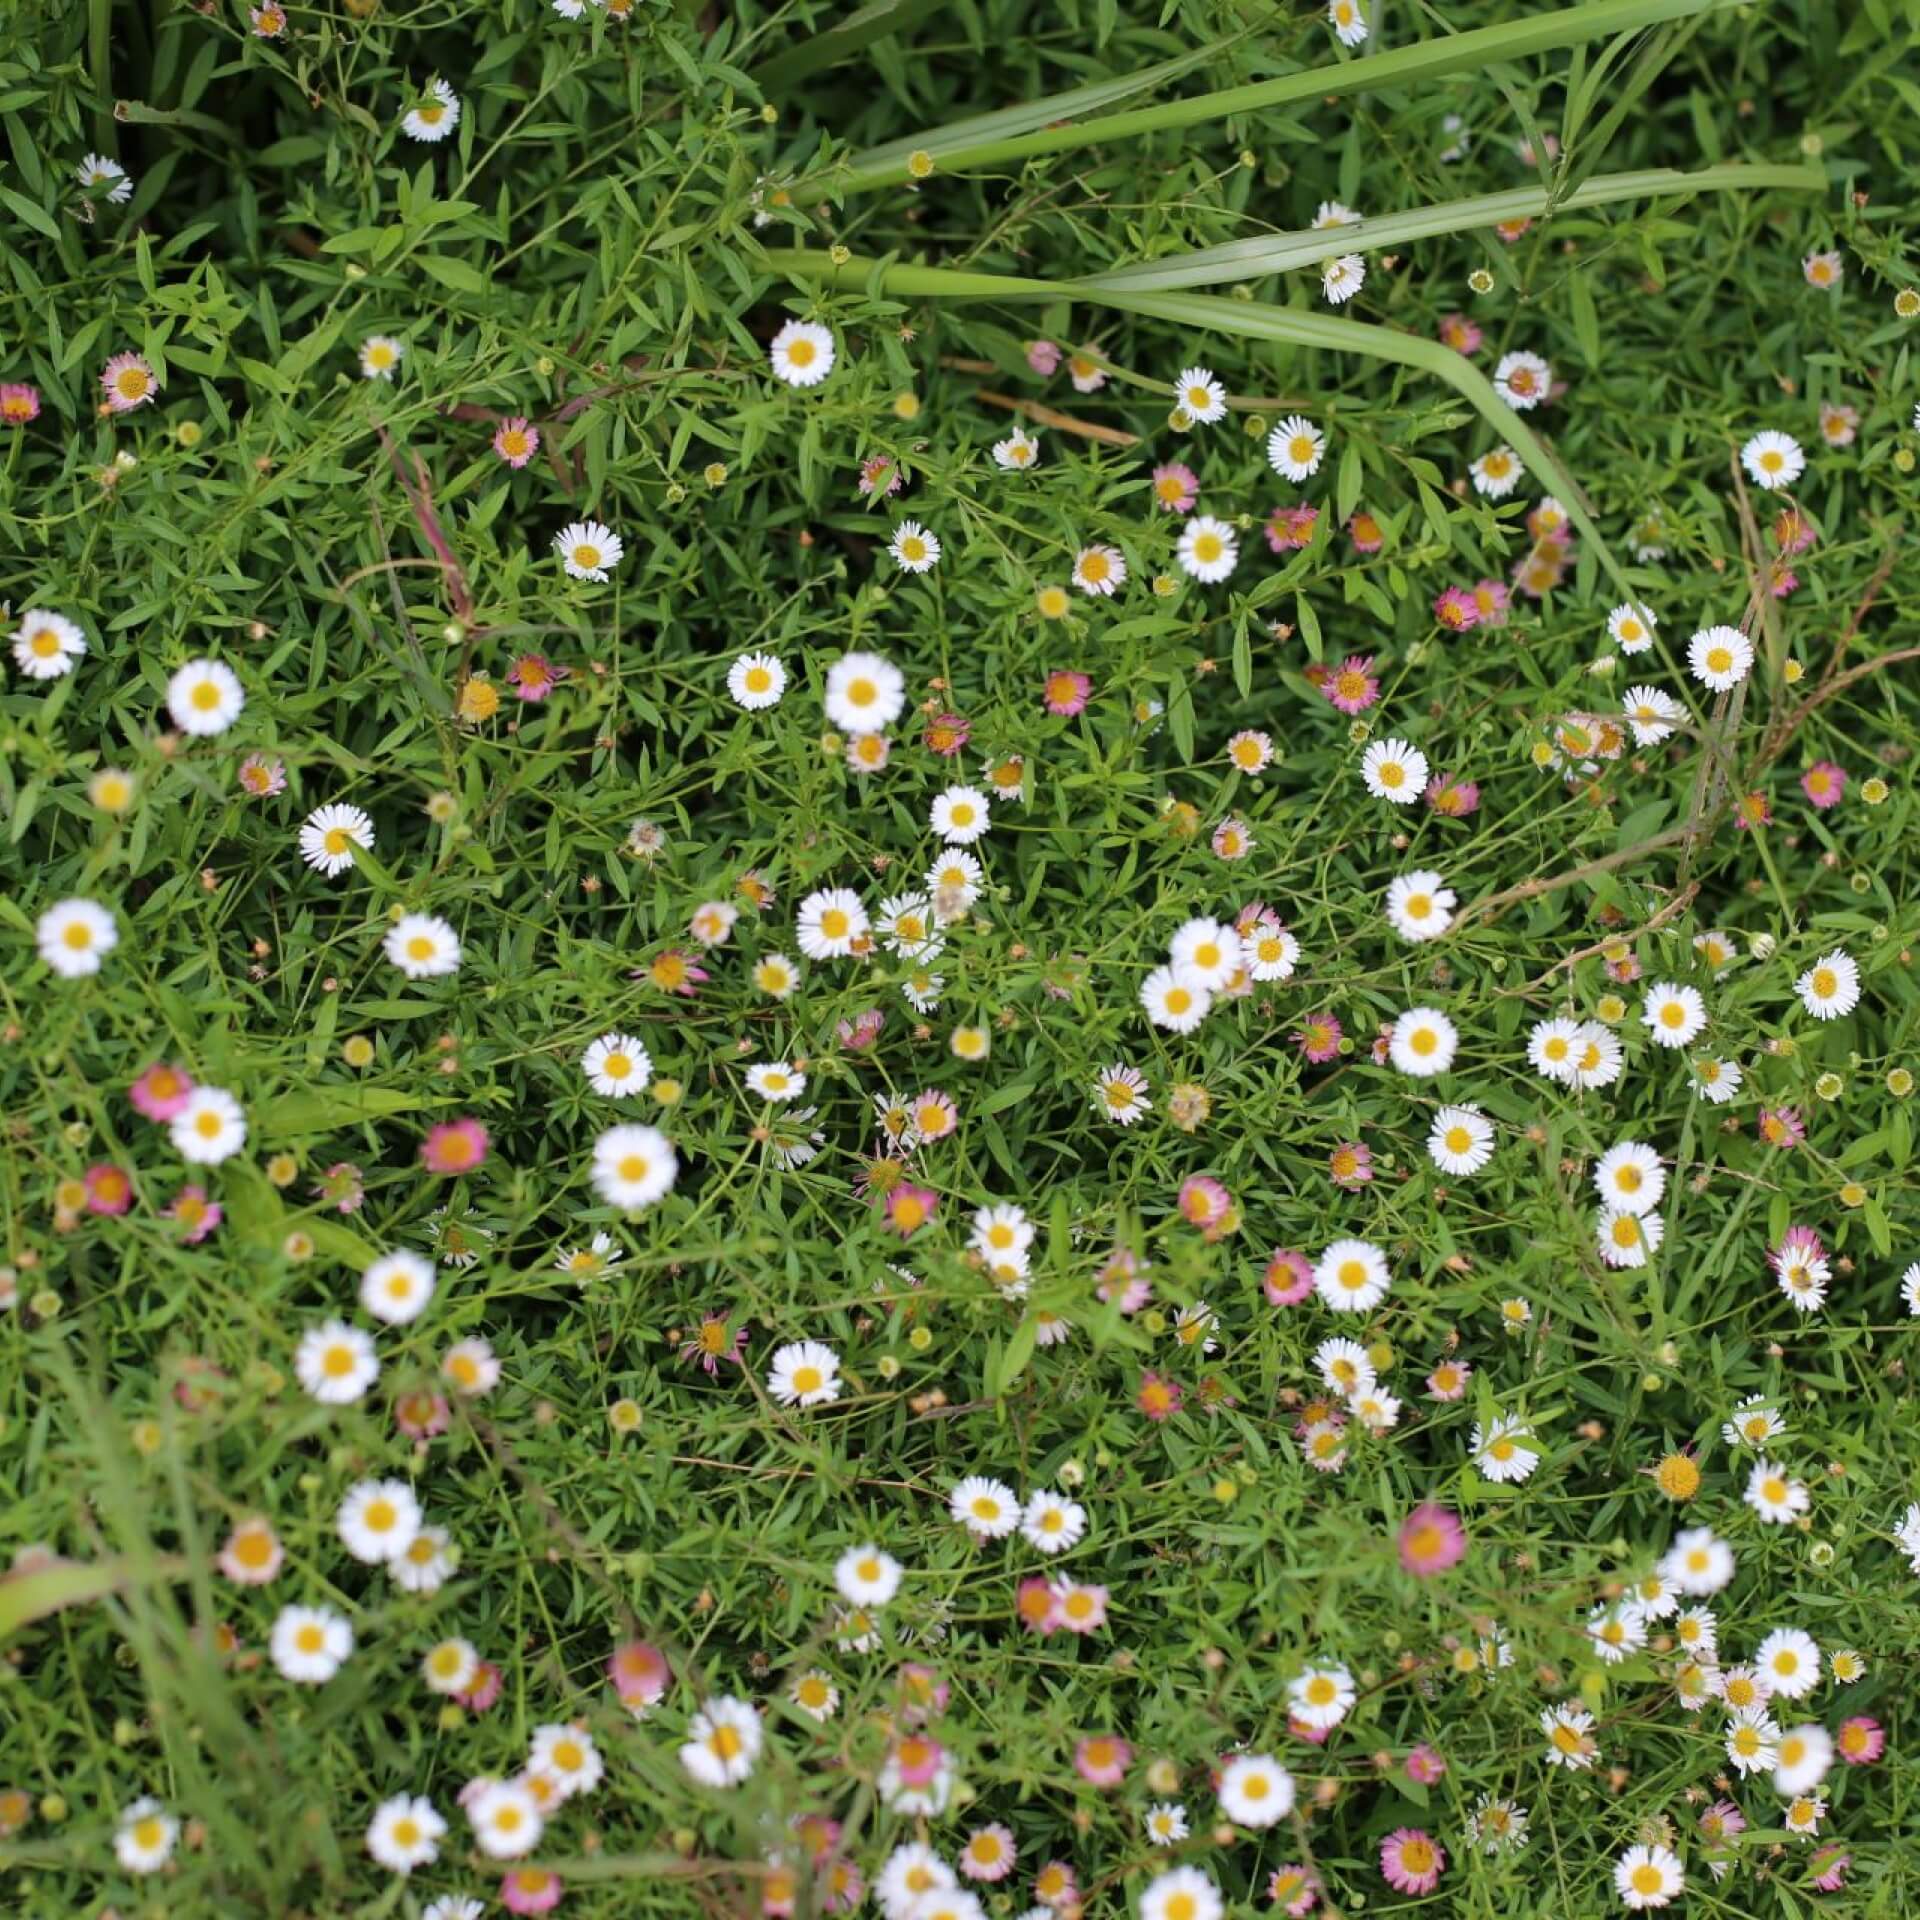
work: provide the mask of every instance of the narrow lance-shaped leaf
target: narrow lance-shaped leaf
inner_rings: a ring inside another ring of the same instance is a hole
[[[906,160],[913,151],[925,151],[947,172],[964,172],[1143,134],[1196,125],[1312,99],[1323,99],[1416,82],[1739,4],[1737,0],[1599,0],[1589,4],[1433,39],[1362,58],[1309,68],[1281,77],[1099,117],[1076,125],[1055,124],[1099,105],[1096,88],[1049,96],[999,116],[984,116],[862,152],[841,166],[824,170],[813,184],[844,195],[900,183],[910,178]],[[1142,80],[1155,87],[1175,75],[1157,69],[1105,85],[1136,93]]]
[[[1807,165],[1728,165],[1687,172],[1662,168],[1593,177],[1559,197],[1535,185],[1369,218],[1336,228],[1306,230],[1262,236],[1150,260],[1084,278],[1078,285],[1138,292],[1192,288],[1314,266],[1334,254],[1402,247],[1415,241],[1631,199],[1753,188],[1824,190],[1822,171]]]

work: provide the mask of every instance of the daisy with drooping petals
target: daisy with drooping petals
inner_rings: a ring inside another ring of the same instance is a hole
[[[1320,266],[1322,295],[1331,305],[1342,305],[1353,298],[1364,286],[1367,271],[1364,257],[1356,252],[1327,259]],[[1352,6],[1352,0],[1331,0],[1334,6]],[[1357,6],[1352,10],[1358,14]]]
[[[1684,717],[1684,708],[1662,689],[1640,685],[1628,689],[1622,700],[1623,715],[1637,746],[1651,746],[1661,744],[1673,734],[1677,725]]]
[[[1327,18],[1341,45],[1351,48],[1364,44],[1370,30],[1359,0],[1328,0]]]
[[[836,360],[836,347],[832,331],[821,324],[795,318],[788,321],[777,331],[769,345],[770,365],[777,378],[794,388],[811,388],[823,382],[832,371]]]
[[[1004,471],[1023,471],[1031,469],[1037,462],[1039,454],[1039,442],[1022,427],[1016,427],[1010,435],[992,444],[991,456],[998,467]]]

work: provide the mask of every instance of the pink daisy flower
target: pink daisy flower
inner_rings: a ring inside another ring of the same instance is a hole
[[[1290,1863],[1275,1870],[1269,1878],[1267,1891],[1269,1900],[1278,1911],[1288,1916],[1290,1920],[1302,1920],[1317,1904],[1319,1885],[1313,1873],[1305,1865]]]
[[[517,656],[505,676],[522,702],[544,702],[567,676],[565,669],[556,667],[545,654],[534,652]]]
[[[492,439],[492,450],[512,469],[523,469],[539,449],[541,437],[538,431],[525,416],[514,416],[501,420]]]
[[[100,1163],[87,1168],[83,1174],[87,1212],[102,1216],[120,1216],[128,1212],[133,1196],[132,1180],[124,1170],[110,1164]]]
[[[183,1244],[196,1245],[203,1241],[218,1228],[224,1218],[222,1205],[209,1199],[205,1189],[197,1185],[186,1185],[178,1192],[167,1209],[167,1216],[175,1221]]]
[[[523,1867],[509,1870],[503,1877],[500,1892],[501,1903],[511,1912],[522,1915],[546,1913],[559,1904],[563,1891],[563,1883],[558,1875],[539,1867]]]
[[[656,1704],[664,1695],[671,1677],[668,1661],[659,1648],[641,1640],[630,1640],[616,1647],[607,1662],[608,1677],[624,1706],[633,1711],[642,1711]]]
[[[1777,550],[1782,554],[1793,555],[1807,551],[1814,545],[1817,537],[1813,524],[1797,508],[1787,507],[1777,515],[1771,529],[1772,538]]]
[[[1132,1750],[1126,1741],[1110,1734],[1083,1738],[1075,1747],[1074,1764],[1081,1777],[1097,1787],[1108,1788],[1118,1786],[1124,1778],[1132,1757]]]
[[[1461,314],[1451,314],[1443,317],[1440,323],[1438,336],[1443,344],[1464,355],[1476,354],[1483,342],[1482,328]]]
[[[1801,778],[1801,786],[1809,801],[1817,810],[1826,811],[1838,805],[1843,798],[1848,777],[1841,767],[1830,761],[1822,760],[1807,769]]]
[[[1380,551],[1384,543],[1384,533],[1377,519],[1364,509],[1359,509],[1351,516],[1347,524],[1349,538],[1356,554],[1368,555]]]
[[[1398,1828],[1383,1841],[1380,1854],[1381,1871],[1390,1885],[1402,1893],[1423,1894],[1431,1891],[1437,1886],[1446,1866],[1446,1856],[1442,1847],[1421,1829]]]
[[[1756,790],[1742,796],[1736,801],[1734,821],[1737,830],[1746,831],[1773,824],[1769,795],[1763,790]]]
[[[1809,1884],[1815,1889],[1824,1892],[1835,1892],[1845,1888],[1852,1858],[1840,1846],[1830,1845],[1815,1851],[1808,1864]]]
[[[885,1201],[885,1224],[889,1230],[906,1239],[932,1220],[937,1212],[938,1201],[934,1191],[909,1183],[902,1183],[889,1192]]]
[[[1375,656],[1348,656],[1337,669],[1332,669],[1320,683],[1320,691],[1337,710],[1348,715],[1356,715],[1370,708],[1379,699],[1380,683],[1374,672]]]
[[[37,418],[41,410],[41,397],[37,388],[29,383],[0,383],[0,422],[13,426],[23,426]]]
[[[1480,580],[1467,590],[1474,603],[1480,626],[1498,628],[1508,625],[1511,596],[1509,589],[1502,583],[1489,578]]]
[[[900,1780],[905,1786],[916,1787],[928,1785],[936,1778],[945,1762],[946,1751],[941,1743],[929,1735],[918,1733],[896,1742],[891,1758]]]
[[[1305,548],[1311,542],[1319,510],[1315,505],[1303,503],[1277,508],[1266,523],[1265,532],[1270,549],[1276,553]]]
[[[451,1122],[438,1124],[429,1130],[420,1148],[420,1160],[430,1172],[445,1175],[458,1175],[476,1171],[485,1161],[490,1145],[488,1131],[478,1119],[466,1117]]]
[[[1090,676],[1076,670],[1054,669],[1046,675],[1043,688],[1043,703],[1048,712],[1061,717],[1073,717],[1084,711],[1091,694]]]
[[[1149,1371],[1144,1374],[1135,1399],[1136,1408],[1154,1422],[1164,1421],[1180,1408],[1183,1396],[1179,1383],[1171,1378]]]
[[[1329,1177],[1336,1186],[1347,1191],[1356,1191],[1373,1181],[1374,1173],[1371,1151],[1364,1143],[1344,1142],[1334,1146],[1329,1156],[1328,1167]]]
[[[1311,1064],[1325,1064],[1337,1056],[1344,1031],[1339,1020],[1331,1014],[1321,1014],[1308,1018],[1291,1036],[1303,1057]]]
[[[842,1047],[849,1051],[858,1052],[870,1049],[878,1040],[885,1024],[886,1017],[883,1009],[871,1008],[862,1011],[851,1020],[842,1020],[837,1025],[837,1037]]]
[[[1275,1306],[1294,1306],[1305,1300],[1312,1293],[1314,1268],[1304,1253],[1294,1248],[1276,1249],[1271,1254],[1263,1275],[1263,1290],[1268,1303]]]
[[[248,796],[254,798],[272,797],[284,791],[286,784],[284,764],[277,759],[258,753],[251,753],[241,761],[236,774],[237,783]]]
[[[906,469],[889,454],[874,454],[863,459],[858,490],[861,495],[887,497],[899,492],[907,477]]]
[[[1096,1295],[1103,1303],[1113,1301],[1122,1315],[1130,1315],[1140,1310],[1151,1297],[1151,1285],[1144,1277],[1146,1269],[1130,1248],[1116,1247],[1096,1275]]]
[[[124,352],[109,359],[100,378],[106,410],[115,413],[129,412],[154,400],[159,390],[159,384],[151,366],[142,355],[134,352]]]
[[[1475,782],[1454,779],[1446,774],[1437,774],[1430,781],[1424,792],[1426,803],[1432,811],[1445,817],[1464,818],[1477,811],[1480,801],[1480,789]]]
[[[1459,1563],[1467,1552],[1467,1537],[1460,1518],[1450,1509],[1434,1503],[1423,1503],[1410,1510],[1398,1534],[1399,1563],[1406,1572],[1420,1578],[1434,1577]]]
[[[1868,1765],[1880,1759],[1886,1748],[1886,1733],[1877,1719],[1867,1715],[1855,1715],[1843,1721],[1836,1732],[1835,1746],[1842,1760],[1852,1766]]]
[[[1003,1879],[1012,1872],[1016,1856],[1014,1836],[1005,1825],[994,1823],[975,1830],[961,1849],[958,1861],[958,1871],[971,1879],[992,1883]]]
[[[1804,1143],[1806,1136],[1804,1123],[1795,1109],[1788,1107],[1777,1109],[1763,1107],[1760,1111],[1757,1124],[1758,1135],[1767,1145],[1780,1150],[1790,1150]]]
[[[1447,587],[1437,596],[1433,604],[1434,617],[1441,626],[1454,631],[1466,631],[1479,624],[1479,611],[1474,597],[1468,590],[1458,587]]]
[[[1046,339],[1034,339],[1025,343],[1025,358],[1032,371],[1041,377],[1049,377],[1058,370],[1062,357],[1062,349],[1055,343]]]
[[[311,1190],[314,1197],[344,1215],[350,1215],[358,1211],[364,1203],[365,1189],[363,1172],[355,1163],[334,1163],[325,1170],[320,1180]]]
[[[1030,1631],[1042,1635],[1050,1634],[1059,1626],[1053,1586],[1047,1579],[1035,1576],[1021,1580],[1016,1590],[1015,1610],[1020,1623]]]
[[[692,1339],[683,1341],[680,1350],[682,1360],[697,1364],[711,1377],[716,1377],[722,1360],[743,1365],[748,1336],[745,1325],[734,1326],[729,1316],[709,1313],[702,1316]]]
[[[1448,1772],[1448,1765],[1444,1757],[1430,1745],[1421,1743],[1409,1752],[1405,1764],[1408,1776],[1418,1784],[1428,1787],[1435,1784]]]
[[[1288,1732],[1291,1737],[1309,1745],[1324,1746],[1330,1738],[1332,1729],[1328,1727],[1315,1727],[1289,1713],[1287,1725]]]
[[[404,1436],[417,1441],[435,1438],[449,1427],[451,1418],[450,1405],[444,1396],[429,1389],[419,1389],[400,1394],[394,1401],[393,1412],[396,1427]]]
[[[1461,1401],[1472,1375],[1472,1367],[1464,1361],[1446,1361],[1432,1371],[1426,1379],[1427,1396],[1437,1402],[1448,1403]]]
[[[1052,1595],[1055,1621],[1060,1628],[1079,1634],[1090,1634],[1102,1628],[1107,1620],[1108,1588],[1064,1579],[1054,1584]]]
[[[1196,503],[1199,483],[1198,476],[1182,463],[1170,463],[1155,467],[1152,474],[1152,490],[1156,504],[1161,510],[1181,514],[1189,512]]]
[[[460,1705],[474,1713],[481,1713],[490,1709],[498,1700],[503,1689],[503,1675],[501,1669],[492,1662],[482,1661],[478,1667],[473,1684],[466,1692],[455,1697]]]
[[[958,756],[968,744],[972,735],[972,723],[968,718],[951,712],[946,712],[928,718],[924,725],[922,739],[927,749],[939,757],[952,758]]]
[[[1213,1176],[1191,1175],[1182,1182],[1177,1195],[1178,1210],[1189,1224],[1208,1232],[1219,1229],[1232,1211],[1232,1198],[1227,1188]]]
[[[163,1063],[156,1063],[144,1071],[130,1087],[128,1097],[135,1110],[148,1119],[159,1121],[170,1120],[183,1110],[194,1089],[194,1083],[185,1071]]]
[[[898,1675],[902,1704],[902,1717],[912,1721],[921,1721],[944,1712],[950,1696],[949,1686],[937,1669],[920,1663],[907,1662],[902,1665]]]

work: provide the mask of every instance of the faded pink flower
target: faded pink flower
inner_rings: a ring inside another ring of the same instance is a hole
[[[420,1160],[430,1172],[443,1175],[459,1175],[475,1171],[485,1162],[490,1144],[488,1132],[478,1119],[465,1117],[454,1121],[436,1125],[429,1130],[420,1148]]]
[[[1864,1766],[1878,1761],[1886,1749],[1886,1736],[1883,1727],[1873,1716],[1857,1715],[1843,1720],[1836,1732],[1835,1747],[1841,1759],[1850,1766]]]
[[[1112,1734],[1085,1737],[1077,1743],[1074,1756],[1075,1767],[1083,1779],[1102,1789],[1118,1786],[1123,1780],[1132,1758],[1132,1750],[1127,1742]]]
[[[877,1041],[885,1025],[886,1015],[882,1009],[869,1008],[856,1015],[850,1020],[841,1020],[837,1026],[837,1036],[842,1047],[849,1051],[858,1052],[870,1049]]]
[[[1431,1891],[1437,1886],[1446,1866],[1446,1856],[1442,1847],[1421,1829],[1398,1828],[1383,1841],[1380,1854],[1381,1871],[1390,1885],[1402,1893],[1423,1894]]]
[[[1409,1752],[1405,1764],[1408,1776],[1420,1785],[1431,1786],[1444,1777],[1448,1769],[1448,1764],[1443,1756],[1430,1745],[1423,1743],[1416,1746]]]
[[[0,423],[18,427],[29,423],[38,417],[41,410],[41,397],[37,388],[30,383],[0,383]]]
[[[874,454],[863,459],[858,490],[861,495],[877,495],[883,499],[899,492],[907,477],[906,469],[889,454]]]
[[[1276,553],[1305,548],[1311,542],[1319,510],[1315,505],[1302,503],[1277,508],[1266,523],[1265,532],[1270,549]]]
[[[544,702],[567,676],[566,669],[558,667],[543,653],[533,652],[516,657],[505,676],[521,702]]]
[[[1044,378],[1049,377],[1057,371],[1062,359],[1062,349],[1055,343],[1046,339],[1034,339],[1026,342],[1024,350],[1027,363],[1034,373]]]
[[[1296,1249],[1275,1249],[1270,1256],[1263,1274],[1263,1292],[1269,1304],[1276,1306],[1294,1306],[1308,1298],[1313,1288],[1313,1266],[1303,1252]]]
[[[1332,1149],[1328,1162],[1329,1177],[1336,1186],[1347,1191],[1354,1191],[1372,1182],[1374,1173],[1371,1151],[1363,1142],[1341,1142]]]
[[[1760,1137],[1767,1145],[1780,1150],[1790,1150],[1804,1143],[1806,1136],[1804,1122],[1796,1110],[1790,1107],[1776,1109],[1763,1107],[1758,1115],[1757,1128]]]
[[[130,1176],[120,1168],[105,1162],[88,1167],[83,1174],[87,1212],[102,1216],[117,1216],[126,1214],[132,1202],[133,1188]]]
[[[478,1667],[473,1685],[464,1693],[455,1697],[460,1705],[474,1713],[481,1713],[490,1709],[498,1700],[503,1688],[503,1673],[495,1663],[481,1661]]]
[[[1443,344],[1464,355],[1472,355],[1479,350],[1483,342],[1482,328],[1461,314],[1450,314],[1443,317],[1440,323],[1438,336]]]
[[[522,1915],[546,1913],[559,1904],[563,1893],[561,1877],[541,1867],[520,1867],[508,1871],[503,1878],[500,1891],[501,1903],[511,1912]]]
[[[1189,1224],[1208,1232],[1219,1229],[1234,1209],[1229,1190],[1218,1180],[1208,1175],[1190,1175],[1181,1183],[1177,1198],[1178,1211]]]
[[[1818,810],[1827,811],[1841,803],[1849,777],[1839,765],[1823,759],[1806,770],[1801,777],[1802,789],[1810,803]]]
[[[1370,512],[1360,508],[1351,516],[1347,524],[1348,536],[1356,553],[1369,555],[1379,551],[1384,543],[1384,534],[1379,522]]]
[[[1316,1906],[1320,1889],[1317,1879],[1308,1867],[1295,1863],[1290,1863],[1275,1870],[1268,1880],[1268,1898],[1275,1908],[1291,1920],[1303,1920]]]
[[[1149,1371],[1144,1374],[1135,1399],[1136,1408],[1154,1422],[1164,1421],[1180,1408],[1183,1396],[1179,1383],[1171,1378]]]
[[[175,1221],[183,1244],[195,1245],[206,1239],[222,1222],[224,1215],[220,1203],[209,1199],[205,1189],[197,1185],[188,1185],[181,1188],[167,1209],[167,1216]]]
[[[159,383],[151,366],[142,355],[129,351],[114,356],[108,360],[101,376],[105,410],[115,413],[129,412],[153,401],[159,392]]]
[[[185,1108],[195,1084],[184,1070],[162,1063],[156,1063],[145,1070],[130,1087],[128,1097],[135,1110],[148,1119],[159,1121],[170,1120]]]
[[[1073,717],[1084,711],[1091,694],[1091,681],[1088,675],[1077,670],[1055,669],[1046,674],[1043,689],[1043,704],[1048,712],[1061,717]]]
[[[1503,583],[1489,578],[1478,580],[1468,591],[1477,612],[1479,626],[1493,628],[1505,627],[1508,623],[1511,598],[1510,590]]]
[[[396,1427],[406,1437],[416,1440],[429,1440],[446,1431],[451,1421],[450,1405],[444,1396],[430,1389],[417,1389],[399,1395],[394,1401],[393,1410]]]
[[[631,1711],[644,1712],[663,1697],[671,1679],[670,1669],[664,1654],[652,1644],[639,1640],[629,1640],[616,1647],[607,1662],[607,1674],[623,1705]]]
[[[253,798],[272,797],[284,791],[287,782],[283,762],[266,755],[252,752],[241,761],[236,774],[237,783],[246,794]]]
[[[1183,463],[1170,463],[1155,467],[1152,474],[1152,489],[1156,505],[1164,511],[1185,515],[1196,504],[1199,484],[1198,476]]]
[[[923,744],[938,757],[952,758],[958,756],[971,740],[972,724],[968,718],[955,713],[946,712],[929,717],[923,728]]]
[[[514,416],[501,420],[492,439],[492,448],[496,455],[510,467],[516,469],[524,468],[539,449],[542,437],[525,416]]]
[[[356,1164],[342,1162],[330,1166],[312,1190],[313,1196],[344,1215],[350,1215],[358,1211],[364,1202],[365,1189],[363,1172]]]
[[[1398,1550],[1402,1569],[1422,1579],[1447,1571],[1465,1557],[1468,1537],[1458,1516],[1450,1509],[1434,1503],[1423,1503],[1410,1510],[1399,1531]]]
[[[885,1225],[905,1240],[934,1219],[939,1200],[932,1190],[909,1183],[902,1183],[889,1191],[885,1201]]]

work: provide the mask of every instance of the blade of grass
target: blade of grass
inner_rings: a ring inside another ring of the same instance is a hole
[[[749,77],[764,95],[782,91],[817,72],[864,50],[875,41],[908,30],[945,8],[949,0],[873,0],[832,27],[816,32],[797,44],[769,57],[749,70]]]
[[[1086,283],[1055,282],[852,259],[837,266],[827,255],[785,248],[768,252],[769,268],[793,278],[899,298],[972,299],[1024,302],[1078,299],[1196,329],[1335,352],[1353,352],[1416,369],[1444,382],[1469,403],[1549,493],[1557,496],[1624,599],[1639,596],[1588,513],[1578,483],[1468,359],[1440,343],[1362,322],[1191,293],[1132,293]]]
[[[1335,229],[1315,229],[1257,237],[1139,263],[1085,278],[1080,285],[1136,292],[1190,288],[1315,266],[1332,254],[1402,246],[1418,240],[1625,200],[1744,188],[1785,188],[1819,191],[1827,185],[1823,173],[1813,166],[1728,164],[1689,172],[1660,168],[1595,177],[1558,195],[1535,185],[1381,216]]]
[[[1002,115],[958,122],[916,138],[869,149],[824,172],[814,184],[843,196],[908,180],[907,155],[922,150],[947,172],[963,172],[1152,132],[1181,128],[1315,98],[1325,99],[1422,80],[1732,6],[1741,0],[1596,0],[1589,4],[1425,41],[1391,51],[1064,126],[1053,124],[1090,109],[1095,88],[1045,97]],[[1158,69],[1105,85],[1125,94],[1174,76]]]
[[[854,159],[857,166],[889,169],[889,179],[903,180],[909,177],[905,163],[910,153],[924,150],[940,161],[949,153],[1026,134],[1079,114],[1094,112],[1183,77],[1249,37],[1244,33],[1227,36],[1138,72],[1047,95],[1016,106],[955,121],[933,133],[912,136],[869,148]],[[842,179],[829,175],[829,184],[843,185]]]

